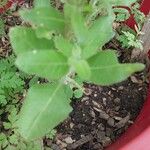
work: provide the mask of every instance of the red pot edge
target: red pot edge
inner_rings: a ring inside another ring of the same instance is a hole
[[[108,150],[150,150],[150,86],[149,84],[148,95],[147,93],[147,98],[139,115],[132,126],[115,142],[107,148],[105,149]],[[140,10],[146,15],[150,12],[150,1],[148,0],[143,0],[141,4]],[[130,27],[131,27],[133,30],[135,26],[135,22],[132,15],[125,23]],[[147,55],[150,55],[150,51],[149,54]]]
[[[145,15],[149,15],[148,14],[150,10],[150,1],[148,0],[142,0],[141,4],[140,9]],[[126,25],[133,29],[135,28],[135,25],[136,23],[134,19],[133,14],[125,23]]]
[[[2,7],[0,7],[0,14],[4,13],[6,11],[10,8],[11,8],[14,3],[21,4],[23,4],[24,0],[8,0],[8,2],[6,3],[7,4]]]
[[[141,111],[139,115],[132,126],[118,139],[111,145],[105,150],[150,150],[150,142],[146,139],[150,139],[150,86],[149,86],[147,98]],[[146,148],[148,148],[149,146],[149,149]]]
[[[144,105],[142,110],[141,110],[140,114],[133,125],[125,132],[123,136],[122,136],[113,144],[109,147],[105,149],[107,150],[135,150],[133,149],[140,150],[146,150],[150,149],[149,138],[150,140],[150,110],[149,112],[150,106],[150,89],[149,87],[148,97]],[[149,3],[148,1],[150,0],[143,0],[141,7],[141,11],[142,11],[147,15],[150,9]],[[15,0],[13,1],[10,0],[4,7],[5,8],[0,8],[0,13],[2,13],[12,6],[12,5]],[[134,28],[135,22],[132,16],[126,23],[126,24],[132,28]],[[17,1],[21,1],[23,0],[19,0]]]

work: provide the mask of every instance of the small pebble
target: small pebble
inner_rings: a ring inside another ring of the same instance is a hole
[[[102,131],[106,130],[105,129],[105,127],[101,122],[98,126],[98,128]]]
[[[94,97],[97,97],[97,94],[94,94]]]
[[[102,141],[102,145],[105,147],[109,145],[111,143],[111,139],[108,137],[106,137],[105,140]]]
[[[72,144],[74,142],[71,137],[68,137],[63,140],[68,144]]]
[[[113,133],[113,129],[111,128],[106,128],[106,136],[111,137],[111,136]]]
[[[85,95],[87,95],[88,96],[92,94],[92,90],[88,88],[85,88]]]
[[[99,141],[100,142],[106,138],[105,133],[104,131],[98,131],[97,133],[97,137]]]
[[[108,120],[108,119],[110,116],[104,112],[102,112],[104,111],[100,112],[100,116],[99,114],[100,118],[107,120]]]
[[[84,99],[83,97],[81,101],[83,102],[89,100],[89,97],[84,97]]]
[[[103,147],[100,143],[96,143],[93,148],[96,149],[100,150],[104,148]]]
[[[115,120],[113,118],[109,118],[107,121],[108,125],[112,127],[115,125]]]
[[[139,82],[135,76],[132,76],[130,77],[132,82],[135,83],[139,83]]]
[[[125,87],[121,86],[117,89],[119,90],[123,90],[124,88]]]
[[[74,123],[71,122],[70,125],[71,130],[74,126]]]
[[[119,111],[120,107],[121,106],[117,106],[116,108],[115,106],[115,111]]]
[[[120,103],[120,99],[119,98],[115,98],[114,101],[114,103]]]

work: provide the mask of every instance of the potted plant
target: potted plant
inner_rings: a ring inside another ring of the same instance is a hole
[[[115,18],[112,10],[112,6],[114,7],[122,5],[130,6],[134,1],[130,2],[130,1],[123,2],[119,1],[112,1],[110,5],[107,1],[103,1],[102,16],[94,16],[95,21],[91,20],[92,16],[88,15],[91,9],[88,5],[81,9],[82,5],[82,1],[77,2],[73,0],[64,4],[64,13],[62,14],[55,9],[49,6],[49,1],[36,0],[34,9],[20,11],[20,15],[25,21],[30,23],[31,26],[23,27],[16,27],[11,29],[10,34],[10,38],[12,46],[17,56],[16,65],[23,71],[30,74],[34,74],[47,79],[43,84],[37,84],[31,87],[21,110],[20,117],[16,124],[19,132],[26,140],[33,140],[45,135],[47,131],[52,129],[66,118],[72,109],[70,106],[70,99],[76,92],[82,94],[86,92],[82,86],[76,81],[76,77],[81,78],[79,80],[102,85],[108,85],[119,82],[125,79],[135,72],[140,71],[144,68],[143,64],[138,63],[128,64],[121,64],[117,61],[117,57],[115,51],[106,50],[102,50],[104,45],[114,36],[113,23]],[[89,20],[85,23],[84,16],[87,16]],[[47,120],[48,116],[52,119]],[[114,148],[112,144],[111,149]]]

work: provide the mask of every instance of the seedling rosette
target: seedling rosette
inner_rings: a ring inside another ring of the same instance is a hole
[[[87,12],[84,11],[84,2],[80,0],[76,1],[76,0],[65,1],[63,13],[49,5],[49,0],[36,0],[34,7],[30,10],[23,10],[19,12],[20,15],[23,20],[31,24],[30,28],[21,26],[12,28],[9,34],[11,43],[14,51],[17,56],[16,64],[19,69],[31,75],[36,75],[39,77],[44,78],[49,82],[42,84],[37,84],[30,88],[26,97],[17,122],[18,130],[23,137],[27,140],[33,140],[42,137],[66,118],[72,110],[70,103],[73,94],[72,85],[78,89],[84,90],[75,80],[76,75],[84,82],[92,83],[103,86],[109,85],[120,82],[128,78],[132,73],[144,70],[144,65],[140,63],[127,63],[123,64],[119,63],[115,51],[106,49],[104,51],[103,46],[115,36],[115,32],[113,28],[113,23],[115,20],[115,15],[113,11],[113,7],[122,5],[129,6],[136,1],[134,0],[127,0],[123,1],[119,0],[101,0],[104,11],[104,14],[96,18],[93,22],[87,23],[87,18],[91,16],[91,11]]]

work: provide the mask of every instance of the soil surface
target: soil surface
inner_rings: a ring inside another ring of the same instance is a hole
[[[131,77],[127,80],[121,83],[108,87],[103,87],[90,84],[85,84],[85,89],[89,93],[80,99],[74,99],[72,103],[73,111],[68,119],[63,123],[57,127],[57,133],[55,139],[52,141],[48,139],[45,140],[47,146],[51,146],[52,149],[57,150],[102,150],[119,137],[133,122],[139,113],[146,97],[147,83],[143,82],[144,77],[142,72]]]

